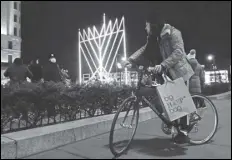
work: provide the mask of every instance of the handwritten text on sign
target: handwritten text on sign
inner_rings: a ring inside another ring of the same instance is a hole
[[[171,113],[178,112],[178,111],[181,112],[182,110],[181,104],[183,103],[184,98],[187,98],[184,96],[177,99],[173,99],[175,98],[171,95],[170,96],[164,97],[164,99],[168,107],[169,112]]]

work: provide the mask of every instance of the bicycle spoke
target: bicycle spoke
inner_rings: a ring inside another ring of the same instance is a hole
[[[192,96],[197,107],[197,111],[195,113],[191,114],[190,120],[190,124],[188,130],[190,141],[191,144],[200,145],[198,144],[203,144],[208,142],[212,139],[216,132],[218,124],[218,116],[216,108],[210,99],[200,94],[194,94]]]
[[[136,110],[134,110],[131,122],[131,126],[133,125],[132,122],[133,123],[135,115]]]
[[[133,109],[131,108],[136,109],[132,107],[134,103],[133,102],[132,103],[133,99],[129,98],[123,102],[118,111],[115,115],[112,125],[110,133],[110,148],[111,152],[115,155],[120,155],[124,153],[126,151],[130,144],[135,134],[137,128],[138,122],[139,111],[137,110],[130,110]],[[133,122],[135,119],[135,126],[133,126]],[[127,118],[132,118],[132,120],[131,120]],[[132,111],[133,113],[129,112]],[[119,126],[121,127],[116,127]]]
[[[127,111],[123,121],[122,123],[124,123],[127,117],[130,110],[131,106],[130,106]]]

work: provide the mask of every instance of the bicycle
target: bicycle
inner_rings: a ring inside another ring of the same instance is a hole
[[[109,141],[110,150],[115,157],[118,157],[125,153],[129,148],[132,141],[135,135],[138,126],[139,118],[139,110],[142,103],[146,103],[158,116],[162,121],[162,130],[165,134],[169,135],[172,134],[172,138],[176,132],[180,132],[180,128],[179,130],[180,125],[177,121],[177,120],[172,122],[168,120],[162,112],[157,109],[155,105],[149,102],[143,95],[140,91],[142,87],[142,83],[141,82],[144,74],[148,73],[147,69],[146,69],[142,66],[137,66],[139,75],[138,78],[138,82],[135,91],[132,91],[132,95],[123,101],[115,115],[112,123],[110,132]],[[196,98],[198,101],[200,100],[208,103],[209,105],[205,108],[212,108],[214,113],[214,118],[215,118],[213,126],[213,130],[206,136],[208,137],[198,140],[194,140],[189,137],[189,144],[195,145],[199,145],[204,144],[210,141],[216,133],[218,125],[218,115],[217,110],[215,106],[211,100],[205,96],[201,94],[191,94],[192,99],[193,98],[195,105],[198,105],[197,109],[202,108],[202,109],[206,107],[199,107],[200,103],[196,104]],[[133,129],[131,136],[125,145],[121,150],[117,150],[114,145],[113,140],[114,142],[114,133],[117,129],[121,129],[124,128]],[[197,128],[203,117],[204,116],[200,115],[196,112],[195,112],[188,115],[190,117],[187,132],[189,135],[193,128]],[[151,87],[145,87],[150,89],[151,90],[156,91],[156,87],[161,84],[157,84]],[[125,122],[128,117],[132,117],[132,119],[129,125],[126,125]],[[124,120],[119,124],[121,125],[116,125],[116,121],[119,119]],[[170,129],[169,131],[165,130],[165,126],[167,129],[167,126],[172,128],[170,132]],[[130,115],[129,113],[130,111],[134,112]],[[135,124],[132,124],[134,120],[135,118]],[[119,116],[121,112],[123,116]]]

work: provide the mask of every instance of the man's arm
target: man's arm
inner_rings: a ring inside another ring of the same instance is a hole
[[[39,74],[38,72],[40,80],[42,77],[43,79],[43,67],[41,66],[39,66],[39,72],[38,70]]]
[[[57,65],[57,69],[56,73],[58,80],[58,81],[62,81],[62,75],[61,70],[58,64]]]
[[[170,38],[170,42],[172,46],[173,50],[173,51],[170,56],[161,63],[162,66],[168,69],[172,67],[177,63],[178,63],[179,59],[180,61],[184,54],[184,45],[182,37],[181,32],[177,30],[176,30],[169,36],[171,36]]]
[[[9,77],[9,69],[8,67],[4,73],[4,76],[7,77]]]
[[[143,46],[131,55],[128,59],[129,61],[133,63],[137,63],[140,59],[140,58],[144,51],[146,47],[146,44]]]
[[[152,57],[148,55],[154,54],[153,51],[154,53],[153,49],[157,46],[154,45],[158,42],[157,41],[156,37],[148,36],[147,39],[147,41],[145,45],[144,45],[138,50],[129,57],[129,61],[136,63],[138,63],[140,61],[144,61],[143,63],[145,62],[146,63],[145,61],[150,60],[149,58]]]
[[[26,76],[31,79],[32,79],[33,75],[29,68],[27,66],[26,69]]]

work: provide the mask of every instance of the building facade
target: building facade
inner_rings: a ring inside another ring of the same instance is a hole
[[[15,58],[17,58],[21,57],[21,1],[1,1],[1,78],[3,78],[3,73],[8,65],[13,62]]]

